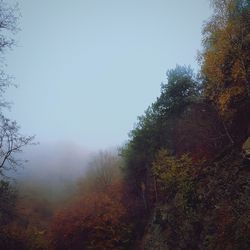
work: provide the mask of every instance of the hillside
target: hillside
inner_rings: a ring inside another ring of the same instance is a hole
[[[5,179],[0,179],[0,249],[13,250],[37,249],[42,250],[81,250],[85,249],[104,250],[123,250],[127,249],[154,250],[190,249],[243,250],[250,250],[250,0],[212,0],[213,14],[203,27],[203,48],[199,55],[200,70],[196,72],[189,66],[177,66],[167,71],[166,80],[161,86],[160,95],[138,119],[136,124],[129,134],[129,140],[117,150],[109,151],[102,151],[95,155],[88,156],[88,163],[82,165],[82,157],[89,155],[83,150],[79,152],[76,147],[70,154],[66,145],[62,154],[63,158],[54,156],[48,161],[48,157],[41,156],[41,166],[36,174],[39,178],[29,183],[25,177],[19,187]],[[55,173],[56,179],[52,177],[53,164],[61,167]],[[48,171],[51,178],[45,176]],[[43,169],[44,164],[49,166]]]

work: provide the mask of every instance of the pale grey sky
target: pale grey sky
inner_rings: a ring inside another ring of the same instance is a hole
[[[77,0],[18,0],[22,16],[20,23],[21,31],[17,36],[18,46],[6,55],[8,63],[8,72],[15,76],[18,87],[9,89],[6,98],[14,103],[12,110],[8,115],[18,121],[24,134],[36,134],[40,143],[67,141],[75,142],[91,149],[100,149],[120,145],[126,141],[128,132],[132,129],[138,115],[142,115],[144,111],[156,98],[160,92],[160,83],[165,80],[165,72],[177,64],[185,64],[197,69],[196,55],[201,43],[201,31],[203,22],[210,15],[209,0]]]

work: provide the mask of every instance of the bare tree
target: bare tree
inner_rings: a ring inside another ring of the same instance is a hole
[[[116,177],[117,179],[120,174],[120,165],[121,165],[119,157],[114,153],[106,151],[100,151],[98,155],[96,155],[89,165],[90,169],[93,173],[96,179],[100,186],[105,187],[111,184],[114,180]]]
[[[11,121],[10,119],[6,118],[3,112],[6,107],[10,107],[9,103],[5,101],[4,95],[6,88],[13,84],[12,77],[6,74],[4,70],[5,64],[4,55],[7,49],[11,49],[15,44],[14,35],[19,30],[18,25],[18,20],[20,16],[17,4],[11,5],[6,1],[0,0],[0,177],[4,177],[4,172],[11,169],[15,169],[19,166],[22,165],[23,161],[16,158],[16,154],[21,152],[24,146],[32,143],[34,136],[23,136],[20,132],[20,128],[16,121]]]
[[[82,191],[84,191],[88,192],[90,190],[103,190],[113,184],[121,178],[121,163],[122,165],[121,159],[117,154],[116,152],[102,151],[101,150],[98,154],[94,155],[90,162],[89,162],[87,170],[84,176],[80,179],[79,183],[79,187],[82,193]]]

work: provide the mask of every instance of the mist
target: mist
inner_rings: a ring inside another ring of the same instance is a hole
[[[75,191],[77,180],[85,174],[89,162],[95,153],[87,148],[72,142],[53,142],[48,143],[43,143],[30,147],[23,152],[22,159],[26,161],[21,168],[19,168],[17,172],[12,172],[11,177],[15,178],[16,183],[21,193],[27,193],[27,189],[32,190],[36,196],[41,195],[45,198],[51,201],[58,201],[67,197]]]
[[[250,229],[250,171],[250,13],[250,2],[246,0],[231,0],[151,1],[84,0],[68,1],[0,0],[0,250],[91,250],[214,249],[249,249]]]

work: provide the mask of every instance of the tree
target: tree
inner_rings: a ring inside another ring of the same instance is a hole
[[[241,120],[241,124],[246,124],[250,113],[249,107],[250,101],[250,14],[250,2],[247,0],[227,0],[223,1],[213,0],[211,2],[214,10],[214,14],[206,24],[203,31],[203,40],[204,50],[202,54],[202,71],[205,81],[205,93],[207,97],[216,107],[223,120],[229,125],[233,120]],[[241,129],[246,131],[246,128]]]
[[[14,189],[12,188],[8,182],[1,180],[0,181],[0,227],[8,223],[13,218],[15,205],[16,197],[16,193]]]
[[[129,180],[134,184],[135,188],[140,195],[144,198],[144,192],[142,192],[142,187],[144,184],[148,191],[152,175],[150,167],[155,158],[156,153],[162,148],[168,148],[172,151],[176,151],[174,144],[174,134],[176,127],[176,123],[178,118],[191,103],[196,102],[200,95],[200,85],[196,75],[195,75],[190,67],[182,66],[177,65],[174,69],[167,71],[167,84],[162,84],[160,97],[147,109],[144,115],[139,117],[137,125],[130,133],[130,140],[121,151],[121,153],[125,160],[125,170]]]
[[[167,71],[167,78],[168,80],[167,84],[162,84],[161,89],[161,95],[153,105],[153,109],[156,114],[163,116],[168,117],[172,114],[179,115],[187,105],[195,101],[200,93],[199,88],[200,90],[200,86],[198,78],[190,67],[177,65],[175,68]]]
[[[82,249],[128,249],[128,245],[131,235],[131,224],[129,219],[130,214],[127,210],[127,205],[122,200],[123,185],[119,184],[110,186],[105,192],[92,192],[72,203],[71,206],[66,209],[59,211],[54,218],[51,225],[50,236],[53,249],[75,249],[73,250]]]
[[[6,177],[6,173],[10,170],[16,170],[18,166],[22,165],[23,161],[17,158],[16,154],[21,152],[23,147],[32,143],[34,136],[25,136],[20,133],[20,128],[16,121],[12,121],[4,115],[4,110],[8,107],[10,107],[9,103],[5,101],[4,95],[6,88],[13,84],[11,77],[4,72],[4,56],[6,51],[14,46],[15,42],[13,37],[19,29],[17,24],[19,16],[18,6],[16,5],[12,6],[4,0],[0,0],[0,67],[0,249],[25,249],[24,245],[25,241],[20,238],[20,234],[8,229],[8,222],[10,222],[13,217],[16,199],[16,192],[11,186],[7,179],[3,179]]]
[[[201,101],[189,105],[179,117],[175,123],[174,136],[173,138],[174,142],[175,153],[178,155],[189,153],[194,161],[201,159],[208,160],[213,159],[215,154],[222,151],[229,141],[227,135],[224,130],[223,125],[218,114],[211,103],[204,100],[199,100]]]
[[[16,159],[15,154],[21,152],[23,147],[31,143],[34,137],[35,136],[25,136],[21,135],[19,131],[19,127],[16,122],[17,121],[12,121],[4,116],[3,114],[0,114],[0,175],[4,176],[4,171],[12,169],[16,169],[16,167],[21,165],[23,161],[18,159]]]
[[[0,177],[4,176],[6,171],[11,169],[15,169],[22,164],[22,161],[16,158],[16,153],[21,152],[23,147],[33,142],[34,136],[23,136],[20,132],[20,128],[16,121],[12,121],[4,116],[4,109],[10,105],[4,99],[3,95],[7,87],[13,84],[11,77],[5,74],[3,60],[0,65]],[[17,24],[19,16],[18,5],[13,6],[2,0],[0,2],[0,52],[3,59],[5,51],[13,47],[15,43],[13,36],[19,29]]]
[[[121,180],[121,159],[115,152],[101,151],[99,153],[95,155],[89,163],[88,168],[84,176],[79,182],[79,187],[81,192],[87,192],[90,190],[94,190],[98,191],[100,190],[104,190],[109,187],[112,183],[117,182]]]

